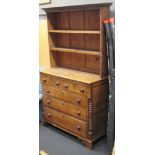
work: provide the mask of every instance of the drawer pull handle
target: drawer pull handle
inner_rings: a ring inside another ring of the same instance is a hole
[[[76,102],[79,103],[80,103],[80,99],[77,99]]]
[[[48,105],[50,104],[50,100],[48,100],[46,101]]]
[[[80,126],[78,124],[76,128],[78,130],[80,130]]]
[[[96,61],[100,60],[99,59],[99,57],[96,57]]]
[[[80,90],[81,93],[84,93],[84,89],[82,87]]]
[[[48,113],[48,117],[51,117],[51,114]]]
[[[68,88],[68,85],[66,84],[63,86],[66,88]]]
[[[49,93],[51,91],[47,90],[46,89],[46,93]]]
[[[58,85],[59,85],[59,84],[58,80],[55,84]]]
[[[76,114],[79,115],[82,113],[79,111],[78,110]]]
[[[46,81],[46,79],[43,79],[44,84]]]

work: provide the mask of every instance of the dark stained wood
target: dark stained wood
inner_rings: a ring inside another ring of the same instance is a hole
[[[84,30],[84,11],[77,11],[73,12],[69,12],[70,24],[70,30]],[[85,48],[84,35],[85,34],[70,34],[70,38],[71,48],[74,49],[83,49]],[[75,53],[71,53],[71,64],[72,68],[85,68],[85,55],[83,55]]]
[[[70,30],[69,29],[69,21],[68,12],[65,12],[61,13],[63,12],[54,13],[56,14],[56,29]]]
[[[58,29],[62,29],[67,30],[69,29],[69,21],[68,12],[62,12],[64,13],[58,12],[60,13],[56,13],[56,20],[57,24],[56,28]],[[70,38],[69,34],[55,34],[56,38],[56,42],[57,42],[56,46],[60,47],[69,48],[70,46]],[[58,65],[61,66],[70,66],[70,53],[58,53]]]
[[[86,9],[85,14],[85,30],[100,30],[100,20],[99,16],[100,18],[100,13],[99,9],[97,10],[89,10],[87,11]]]
[[[74,69],[92,73],[99,74],[103,77],[107,75],[106,47],[104,33],[103,24],[103,20],[108,16],[109,12],[107,12],[109,8],[105,7],[104,9],[100,8],[94,9],[96,10],[91,10],[87,9],[79,11],[52,12],[47,15],[48,19],[49,38],[50,58],[51,66],[57,66]],[[80,33],[77,31],[90,32],[99,32],[99,34],[88,33]],[[88,56],[90,55],[98,55],[99,57]],[[52,32],[61,32],[59,33],[50,33]]]
[[[95,56],[87,55],[86,58],[86,68],[88,69],[92,69],[96,71],[96,73],[98,73],[99,75],[100,71],[100,57],[99,56]]]
[[[86,35],[85,35],[86,49],[87,50],[101,51],[100,50],[100,39],[99,35],[92,35],[88,34]]]
[[[54,13],[50,13],[48,14],[47,15],[47,22],[48,28],[49,30],[53,30],[56,29],[56,14]]]
[[[81,141],[87,148],[92,149],[93,145],[93,142],[92,141],[88,141],[84,139],[80,139]]]

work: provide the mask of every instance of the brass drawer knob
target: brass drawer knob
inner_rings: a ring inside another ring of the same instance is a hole
[[[66,84],[63,86],[66,88],[68,88],[68,85]]]
[[[46,94],[47,93],[51,92],[48,90],[50,89],[46,90]]]
[[[79,115],[82,113],[79,111],[77,111],[76,114]]]
[[[51,117],[51,115],[52,114],[48,113],[48,117]]]
[[[50,104],[50,100],[48,100],[45,102],[49,105]]]
[[[80,99],[79,98],[75,101],[78,103],[80,103]]]
[[[59,85],[60,83],[58,81],[54,84]]]
[[[80,90],[81,93],[84,93],[84,89],[82,87]]]
[[[78,124],[76,128],[78,130],[80,130],[80,126]]]

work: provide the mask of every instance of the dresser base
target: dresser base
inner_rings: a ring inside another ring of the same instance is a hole
[[[43,118],[42,120],[42,124],[43,126],[47,126],[48,125],[48,121],[47,123]]]
[[[82,142],[80,143],[85,144],[83,145],[89,149],[92,149],[93,145],[93,141],[89,141],[85,139],[79,138],[78,136],[78,139]]]
[[[59,69],[55,69],[56,73],[60,73],[56,77],[52,68],[49,73],[41,73],[41,78],[43,94],[43,100],[42,104],[43,110],[43,122],[42,120],[43,125],[51,124],[51,125],[56,127],[76,137],[89,149],[91,149],[96,141],[101,137],[106,134],[107,120],[107,114],[108,98],[109,100],[108,93],[108,77],[100,78],[93,74],[85,75],[87,73],[72,71],[68,71],[66,72],[62,69],[66,74],[65,78],[61,76],[63,72],[59,72]],[[70,75],[77,75],[72,80]]]

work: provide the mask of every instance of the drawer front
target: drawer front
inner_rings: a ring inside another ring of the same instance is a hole
[[[86,96],[87,94],[87,90],[86,86],[78,84],[78,83],[69,82],[67,81],[63,81],[63,90],[75,93]]]
[[[51,85],[51,81],[52,81],[50,77],[46,76],[41,74],[40,78],[42,86],[45,85]]]
[[[42,93],[48,95],[50,95],[51,92],[50,87],[51,86],[43,85],[42,86]]]
[[[85,99],[87,98],[81,95],[78,95],[63,91],[60,91],[51,87],[50,90],[50,95],[59,99],[61,99],[68,102],[81,106],[85,106],[86,107],[87,106],[86,102],[87,100]]]
[[[61,90],[62,88],[62,80],[57,78],[52,78],[51,86],[53,87]]]
[[[41,81],[42,85],[46,85],[51,86],[58,89],[66,91],[75,93],[77,94],[86,96],[87,94],[87,87],[84,85],[77,83],[72,82],[70,81],[64,80],[60,78],[58,78],[51,76],[52,77],[41,74]]]
[[[87,102],[86,97],[82,96],[83,95],[78,95],[67,92],[64,92],[64,100],[77,105],[86,107],[87,106]]]
[[[44,117],[46,121],[47,119],[47,122],[56,124],[57,125],[68,130],[77,134],[81,136],[86,137],[86,123],[82,121],[76,119],[72,117],[57,111],[49,108],[47,107],[42,108],[44,109]]]
[[[80,106],[68,103],[64,101],[58,99],[52,98],[46,97],[48,96],[43,96],[43,104],[47,106],[63,112],[70,115],[82,120],[86,121],[86,108],[84,108]]]

